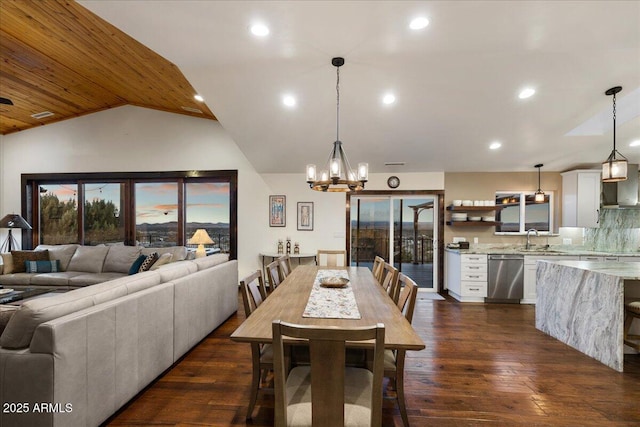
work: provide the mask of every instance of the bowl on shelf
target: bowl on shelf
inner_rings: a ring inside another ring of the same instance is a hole
[[[462,200],[455,199],[457,200],[453,200],[452,203],[453,206],[462,206]]]
[[[473,206],[473,201],[471,200],[462,200],[462,206]]]
[[[482,221],[489,222],[495,222],[495,217],[493,216],[483,216],[481,217]]]
[[[482,219],[482,217],[478,216],[472,216],[468,217],[468,220],[471,221],[481,221]]]

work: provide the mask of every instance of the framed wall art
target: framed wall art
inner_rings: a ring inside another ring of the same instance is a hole
[[[314,215],[314,207],[313,202],[297,202],[297,230],[304,231],[313,231]]]
[[[282,195],[269,195],[269,223],[270,227],[286,227],[286,196]]]

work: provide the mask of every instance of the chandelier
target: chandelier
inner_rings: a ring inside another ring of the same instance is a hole
[[[312,190],[327,192],[345,192],[362,190],[368,179],[368,163],[359,163],[356,172],[352,169],[343,148],[339,136],[339,108],[340,104],[339,81],[339,70],[340,66],[344,65],[344,58],[340,57],[336,57],[332,59],[332,65],[336,67],[337,73],[337,77],[336,90],[337,94],[336,133],[336,140],[333,144],[333,148],[331,152],[327,163],[327,167],[321,171],[318,178],[316,164],[308,164],[306,167],[306,180]]]
[[[606,95],[613,95],[613,149],[606,161],[602,163],[602,182],[615,182],[627,180],[627,159],[621,153],[616,150],[616,131],[615,127],[616,121],[616,94],[622,90],[622,86],[617,86],[610,89],[605,92]],[[620,157],[616,157],[617,154]]]

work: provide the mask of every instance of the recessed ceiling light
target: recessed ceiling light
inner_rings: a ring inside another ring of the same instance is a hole
[[[632,147],[640,146],[640,139],[636,140],[635,140],[630,143],[629,146]]]
[[[270,32],[268,27],[262,24],[256,24],[251,26],[251,33],[256,36],[261,37],[267,36]]]
[[[534,95],[536,91],[535,90],[535,89],[529,87],[521,90],[518,96],[521,99],[525,99],[530,97]]]
[[[410,22],[409,27],[413,30],[419,30],[424,28],[428,26],[429,22],[429,20],[425,17],[418,17],[416,18],[415,18]]]
[[[491,150],[495,150],[501,147],[503,145],[499,142],[497,141],[493,141],[489,146],[489,147]]]
[[[203,102],[204,100],[204,99],[201,95],[197,94],[193,96],[196,101]]]
[[[284,95],[282,99],[283,104],[288,107],[292,107],[296,105],[296,98],[291,95]]]
[[[389,94],[385,94],[382,100],[384,104],[388,105],[394,103],[396,99],[394,95],[390,93]]]

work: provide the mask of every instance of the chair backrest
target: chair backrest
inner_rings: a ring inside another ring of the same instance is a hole
[[[380,283],[387,292],[394,302],[398,301],[399,288],[398,285],[398,269],[392,265],[385,262],[382,267],[381,277],[382,279]]]
[[[317,256],[316,261],[318,266],[326,266],[331,267],[346,266],[346,250],[317,250]]]
[[[262,302],[266,297],[266,291],[261,271],[257,269],[257,271],[239,281],[245,310],[245,315],[248,317]]]
[[[383,258],[379,256],[375,256],[374,261],[372,268],[372,272],[375,279],[380,283],[381,283],[381,281],[382,267],[385,262],[384,258]]]
[[[277,287],[284,279],[281,270],[280,261],[277,259],[270,263],[266,266],[267,276],[269,284],[269,292],[273,292]]]
[[[285,352],[282,337],[290,337],[309,341],[311,386],[311,409],[313,425],[326,426],[343,426],[345,406],[345,369],[361,369],[359,368],[346,368],[345,363],[346,341],[353,342],[367,340],[374,340],[371,390],[358,390],[360,395],[367,396],[364,392],[369,391],[371,400],[366,404],[371,408],[369,421],[371,426],[380,426],[382,415],[382,384],[384,369],[384,339],[385,329],[383,323],[373,326],[344,329],[337,327],[319,327],[291,324],[276,320],[272,323],[274,362],[275,405],[275,426],[287,426],[287,402]]]
[[[417,297],[418,285],[409,277],[401,273],[398,276],[399,289],[401,286],[401,289],[398,300],[397,305],[400,310],[404,315],[408,322],[412,323],[413,314]]]
[[[282,276],[283,281],[292,271],[291,260],[290,255],[283,255],[282,257],[278,258],[278,260],[280,264]]]

